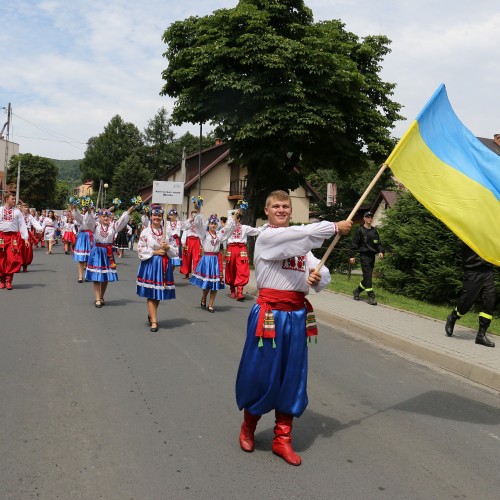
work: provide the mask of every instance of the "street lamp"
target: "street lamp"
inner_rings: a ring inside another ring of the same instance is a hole
[[[107,183],[104,183],[103,187],[104,189],[104,207],[106,207],[106,198],[107,190],[109,186]]]

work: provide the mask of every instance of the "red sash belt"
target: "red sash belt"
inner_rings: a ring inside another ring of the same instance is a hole
[[[246,244],[244,243],[238,242],[234,242],[232,243],[228,243],[228,248],[235,246],[236,247],[246,247]]]
[[[111,268],[114,269],[116,268],[116,264],[114,258],[112,246],[112,244],[108,244],[96,243],[97,248],[98,247],[105,248],[107,252],[107,255],[109,259]]]
[[[89,233],[89,239],[91,244],[93,244],[93,231],[89,230],[80,230],[83,232]]]
[[[217,252],[204,252],[204,255],[209,256],[215,256],[220,254]]]
[[[261,307],[255,335],[260,338],[259,345],[261,345],[262,338],[275,338],[275,327],[274,318],[272,310],[287,311],[295,311],[306,307],[307,314],[306,327],[306,336],[309,337],[318,335],[317,327],[314,312],[312,306],[303,292],[297,292],[264,288],[259,290],[259,295],[256,301]]]

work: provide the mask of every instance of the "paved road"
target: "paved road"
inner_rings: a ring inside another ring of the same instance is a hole
[[[120,282],[109,286],[105,308],[95,309],[90,283],[77,284],[76,265],[56,247],[56,254],[49,256],[38,249],[30,273],[15,276],[14,291],[0,293],[1,332],[0,337],[0,499],[58,498],[151,499],[203,498],[240,499],[304,499],[499,498],[500,404],[497,393],[375,346],[348,332],[321,324],[319,344],[310,347],[309,408],[295,426],[294,445],[304,460],[301,468],[290,467],[271,453],[272,415],[263,416],[256,435],[256,451],[252,454],[241,453],[237,441],[241,416],[234,403],[234,383],[251,299],[242,304],[230,300],[224,292],[217,298],[215,315],[200,310],[198,290],[178,279],[178,299],[160,305],[159,335],[147,333],[145,303],[134,294],[134,279],[138,261],[131,255],[119,261]]]

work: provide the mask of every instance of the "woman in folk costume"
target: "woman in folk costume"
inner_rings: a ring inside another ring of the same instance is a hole
[[[288,227],[292,211],[291,197],[285,191],[274,191],[267,197],[265,210],[270,225],[257,237],[254,255],[255,275],[259,296],[249,315],[247,326],[247,335],[238,371],[236,383],[236,399],[239,409],[244,411],[244,419],[240,432],[240,445],[244,452],[254,451],[254,432],[260,416],[274,409],[276,421],[272,451],[291,465],[301,465],[301,457],[294,452],[291,443],[292,422],[294,417],[300,417],[308,405],[307,386],[308,357],[307,339],[318,334],[312,308],[306,297],[312,287],[317,292],[326,286],[331,279],[327,267],[317,268],[320,261],[313,256],[311,249],[320,247],[324,240],[338,233],[347,235],[352,225],[352,221],[329,222],[325,221],[301,226]]]
[[[76,227],[74,219],[70,212],[69,212],[62,223],[62,238],[64,245],[65,254],[67,255],[74,249],[76,241]]]
[[[160,301],[165,300],[175,299],[175,287],[173,277],[173,271],[172,260],[178,256],[178,250],[174,236],[162,227],[162,221],[164,212],[160,205],[152,205],[150,209],[151,223],[141,232],[137,249],[140,261],[136,284],[136,291],[139,296],[147,298],[148,320],[151,332],[158,332],[157,311]]]
[[[37,226],[32,223],[31,231],[31,235],[35,248],[38,248],[40,242],[43,237],[43,230],[36,228],[40,227],[41,229],[40,216],[34,207],[29,209],[30,221],[36,221]]]
[[[40,232],[42,231],[42,227],[38,222],[28,211],[28,205],[21,205],[21,211],[27,227],[29,236],[29,245],[21,245],[20,248],[22,256],[22,268],[23,272],[28,272],[28,266],[32,263],[33,259],[33,247],[36,242],[35,230]]]
[[[181,265],[181,260],[179,256],[181,252],[181,223],[177,220],[178,214],[177,209],[173,208],[168,211],[168,218],[166,227],[168,231],[174,239],[179,252],[179,255],[171,259],[172,264],[173,268]]]
[[[19,272],[22,262],[21,245],[29,246],[29,235],[23,215],[15,206],[15,197],[12,193],[7,193],[4,198],[5,202],[4,206],[0,207],[0,289],[12,290],[12,286],[13,274]]]
[[[128,249],[128,235],[130,228],[128,224],[120,230],[116,235],[114,244],[114,248],[118,257],[122,258],[125,250]]]
[[[82,284],[89,255],[93,245],[93,231],[86,222],[85,215],[89,210],[93,214],[93,209],[83,208],[81,213],[77,211],[75,206],[73,206],[72,214],[78,230],[74,249],[73,258],[77,263],[78,267],[78,282]]]
[[[245,299],[243,292],[243,287],[248,283],[250,276],[250,267],[247,248],[246,245],[248,236],[258,236],[265,227],[257,228],[240,224],[241,214],[239,211],[235,213],[236,223],[235,229],[227,241],[225,277],[225,283],[230,286],[231,298],[236,298],[239,302]]]
[[[222,227],[217,231],[219,220],[215,215],[211,215],[208,220],[208,226],[204,223],[202,213],[197,213],[194,220],[194,226],[202,245],[203,251],[203,255],[191,277],[190,282],[202,289],[201,307],[212,313],[215,311],[213,306],[218,290],[225,288],[223,274],[222,257],[219,251],[221,242],[227,240],[231,235],[235,227],[235,222],[234,218],[229,221],[225,227]],[[207,305],[207,298],[210,291],[210,297]]]
[[[44,240],[47,244],[47,254],[52,254],[52,248],[55,240],[56,218],[53,210],[49,210],[47,214],[42,223],[42,227],[44,232]]]
[[[94,245],[90,253],[85,274],[85,281],[93,281],[93,286],[95,298],[95,307],[101,308],[104,303],[104,296],[107,288],[108,282],[118,281],[118,275],[116,269],[116,265],[114,261],[112,247],[115,235],[119,231],[126,225],[132,212],[136,208],[132,205],[115,223],[111,211],[107,209],[101,209],[98,214],[100,219],[96,222],[91,212],[87,212],[84,218],[87,225],[93,232]]]
[[[197,265],[200,260],[202,251],[202,246],[195,227],[194,219],[198,211],[192,210],[190,219],[189,219],[181,223],[181,228],[183,231],[183,236],[182,263],[179,272],[184,275],[184,279],[189,279],[189,274],[196,269]]]

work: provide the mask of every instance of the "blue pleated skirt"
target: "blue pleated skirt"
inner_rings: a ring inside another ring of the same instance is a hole
[[[180,267],[182,263],[182,262],[181,258],[177,257],[175,257],[171,259],[172,268],[173,267]]]
[[[204,254],[198,264],[190,279],[190,283],[203,289],[216,290],[220,290],[225,288],[224,282],[221,273],[218,254]]]
[[[74,261],[79,262],[87,262],[90,254],[91,248],[90,238],[89,233],[84,231],[80,231],[77,235],[74,251],[73,257]]]
[[[236,383],[236,401],[240,410],[245,408],[252,414],[261,415],[269,412],[274,409],[296,417],[300,417],[308,405],[307,387],[308,353],[306,330],[306,309],[288,312],[273,310],[276,333],[274,349],[272,339],[263,339],[263,347],[258,347],[259,338],[255,336],[256,328],[260,310],[260,306],[255,304],[250,313],[247,326],[247,335],[238,371]]]
[[[140,262],[136,283],[136,292],[138,296],[158,300],[166,300],[175,299],[175,288],[173,276],[173,269],[169,258],[165,272],[163,270],[163,261],[162,257],[158,255],[154,255],[150,259]]]
[[[107,249],[103,247],[94,246],[91,251],[88,260],[85,275],[85,281],[102,282],[111,282],[118,281],[118,274],[115,267],[111,268],[111,263],[107,253]]]

